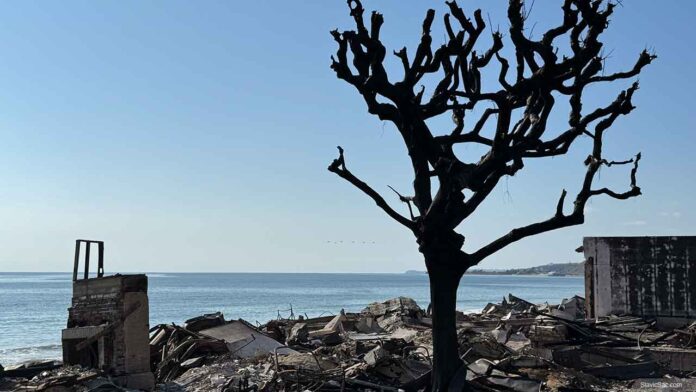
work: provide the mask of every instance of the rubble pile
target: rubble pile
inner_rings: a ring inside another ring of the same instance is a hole
[[[151,343],[153,366],[162,390],[212,390],[233,391],[262,390],[266,391],[323,390],[361,391],[368,390],[396,391],[400,389],[416,390],[426,386],[431,366],[429,339],[431,322],[422,309],[410,298],[400,297],[385,302],[371,304],[360,313],[347,313],[342,310],[335,316],[312,318],[303,317],[273,320],[256,328],[243,320],[225,321],[222,315],[204,315],[197,319],[209,323],[203,328],[193,327],[194,331],[170,325],[161,325],[153,328]],[[201,342],[201,348],[224,343],[227,351],[217,356],[201,355],[193,349],[179,348],[187,342]],[[210,319],[221,320],[211,324]]]
[[[151,329],[150,352],[153,372],[158,380],[165,381],[173,379],[187,369],[200,366],[203,362],[204,357],[229,352],[224,341],[197,333],[195,329],[189,329],[173,325],[159,325]]]
[[[359,313],[348,313],[341,310],[337,315],[313,318],[278,318],[256,328],[243,321],[224,321],[223,315],[204,315],[196,320],[206,323],[205,328],[191,327],[197,333],[191,340],[219,339],[225,342],[228,351],[218,356],[201,356],[192,351],[190,355],[174,358],[179,370],[163,377],[156,358],[162,358],[162,345],[152,345],[154,363],[161,390],[220,391],[366,391],[423,391],[429,381],[432,359],[431,320],[428,313],[409,298],[401,297],[369,305]],[[694,377],[696,361],[668,361],[675,352],[696,358],[693,348],[695,324],[665,331],[658,330],[655,321],[626,316],[614,316],[596,321],[585,319],[585,303],[582,297],[565,298],[559,305],[535,304],[509,294],[502,302],[488,305],[479,313],[458,315],[458,338],[460,354],[466,365],[453,382],[455,389],[467,383],[475,390],[551,391],[572,390],[626,390],[636,379],[652,377]],[[234,323],[236,333],[220,334],[218,330]]]
[[[64,366],[58,361],[30,361],[7,368],[5,372],[0,372],[0,391],[108,391],[110,386],[119,389],[106,378],[102,377],[99,371],[78,366]]]
[[[432,322],[429,314],[409,298],[401,297],[369,305],[359,313],[349,313],[342,310],[337,315],[311,318],[304,316],[275,319],[263,325],[255,326],[243,320],[226,320],[221,313],[208,314],[188,320],[182,326],[162,324],[150,329],[151,368],[157,379],[157,390],[164,391],[420,391],[427,387],[432,366]],[[466,383],[473,391],[629,391],[640,379],[666,377],[676,381],[696,376],[696,323],[667,328],[660,327],[656,321],[637,317],[616,315],[595,320],[586,319],[584,299],[580,297],[565,299],[558,305],[534,304],[510,294],[499,303],[490,303],[479,313],[457,315],[459,352],[465,365],[452,381],[452,390],[461,389]],[[0,381],[0,390],[20,388],[24,390],[119,390],[104,373],[77,367],[60,367],[44,363],[45,368],[33,366],[5,370],[5,381]]]

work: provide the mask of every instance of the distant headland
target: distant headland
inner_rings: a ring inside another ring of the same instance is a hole
[[[466,272],[467,274],[480,275],[537,275],[560,276],[584,276],[584,262],[580,262],[578,263],[552,263],[534,267],[513,269],[472,269]],[[405,274],[425,274],[425,271],[409,270]]]

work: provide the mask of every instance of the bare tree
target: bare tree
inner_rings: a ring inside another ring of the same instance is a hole
[[[584,208],[591,196],[604,195],[617,199],[627,199],[642,194],[635,180],[640,153],[630,160],[608,162],[601,153],[604,134],[619,116],[629,114],[634,108],[631,99],[639,85],[635,82],[605,106],[589,111],[581,107],[586,86],[635,77],[656,57],[644,50],[631,70],[605,75],[600,36],[607,26],[615,4],[603,5],[601,0],[565,0],[562,5],[562,21],[535,40],[526,36],[523,0],[510,0],[508,8],[510,53],[514,55],[514,70],[510,72],[510,62],[503,57],[504,36],[498,32],[492,33],[492,45],[480,54],[475,50],[476,42],[486,29],[480,10],[475,11],[471,21],[455,1],[446,2],[450,12],[443,16],[448,41],[433,51],[431,31],[436,12],[429,9],[423,22],[421,39],[411,59],[405,47],[393,53],[403,66],[403,77],[397,81],[388,77],[385,65],[387,50],[379,39],[384,17],[373,11],[367,27],[363,18],[364,10],[359,0],[347,0],[356,30],[331,32],[339,47],[331,65],[337,76],[354,87],[366,102],[369,113],[394,124],[405,142],[413,170],[413,197],[397,195],[408,206],[409,216],[404,216],[391,207],[379,193],[352,173],[347,167],[343,149],[339,146],[339,157],[327,168],[363,191],[389,216],[414,234],[429,274],[433,324],[434,366],[431,390],[444,390],[462,365],[457,346],[455,318],[456,292],[464,272],[490,255],[523,238],[584,222]],[[564,155],[582,135],[592,140],[592,150],[585,161],[586,171],[570,213],[564,207],[567,192],[563,190],[550,218],[513,229],[476,251],[463,251],[464,237],[454,230],[473,213],[505,176],[512,176],[523,168],[526,160]],[[629,189],[623,192],[593,187],[593,180],[601,166],[632,164]],[[558,99],[568,99],[568,125],[547,133],[549,115]],[[465,161],[454,154],[453,145],[472,143],[485,147],[487,153],[477,160]],[[436,136],[425,121],[445,114],[452,116],[455,129]],[[417,86],[423,77],[430,74],[440,79],[426,99],[423,87]],[[481,75],[484,67],[497,68],[497,81],[482,84]],[[566,39],[568,53],[560,57],[558,42]],[[481,113],[468,130],[464,120]],[[491,90],[482,89],[493,84],[497,86]],[[455,30],[453,18],[459,25]]]

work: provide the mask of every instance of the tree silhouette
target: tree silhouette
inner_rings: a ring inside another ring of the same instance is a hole
[[[369,113],[394,124],[406,146],[413,170],[413,197],[397,195],[409,207],[409,216],[404,216],[392,208],[382,196],[348,169],[343,148],[328,169],[364,192],[388,215],[414,234],[429,275],[433,325],[434,364],[431,381],[433,391],[445,390],[453,378],[462,376],[456,336],[456,290],[465,271],[490,255],[523,238],[584,222],[584,208],[591,196],[604,195],[618,199],[627,199],[642,194],[636,180],[640,152],[632,160],[608,161],[602,155],[603,136],[619,116],[629,114],[634,108],[631,100],[639,85],[635,82],[605,106],[586,111],[581,105],[586,86],[634,77],[656,57],[644,50],[631,70],[605,75],[600,38],[616,5],[598,0],[565,0],[562,5],[562,21],[535,40],[526,35],[524,3],[520,0],[510,0],[508,8],[509,34],[493,33],[490,47],[480,54],[474,48],[486,27],[480,10],[476,10],[471,21],[455,1],[446,2],[450,12],[443,16],[447,37],[444,44],[433,50],[431,31],[436,12],[429,9],[423,22],[420,42],[411,59],[405,47],[393,53],[403,66],[403,77],[397,81],[389,78],[385,66],[387,50],[379,39],[384,16],[374,11],[366,27],[363,6],[359,0],[347,0],[356,30],[330,32],[339,46],[330,66],[339,78],[352,85],[364,99]],[[570,213],[564,207],[567,193],[564,189],[549,219],[513,229],[476,251],[463,251],[464,237],[454,230],[474,212],[503,178],[514,175],[524,167],[525,161],[564,155],[580,136],[590,137],[593,148],[585,161],[586,171]],[[593,187],[593,180],[601,167],[632,164],[629,189],[623,192]],[[566,127],[547,132],[549,117],[556,101],[567,98],[569,114]],[[487,153],[475,161],[464,161],[455,154],[453,146],[467,143],[485,146]],[[443,135],[434,135],[426,120],[446,114],[452,117],[455,129]],[[439,80],[426,98],[425,88],[417,86],[424,76],[437,76]],[[497,80],[482,82],[483,67],[496,70]],[[504,39],[512,44],[513,64],[503,56]],[[561,38],[565,43],[565,55],[559,55]],[[481,113],[474,122],[468,118]],[[496,84],[494,90],[482,88]]]

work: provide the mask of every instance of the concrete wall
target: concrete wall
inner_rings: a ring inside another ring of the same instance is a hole
[[[598,317],[614,314],[628,314],[649,317],[673,317],[696,318],[696,236],[682,236],[680,237],[586,237],[582,243],[587,265],[586,285],[591,316]]]

